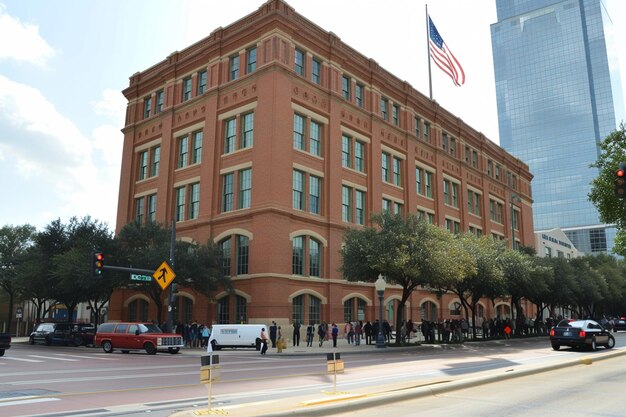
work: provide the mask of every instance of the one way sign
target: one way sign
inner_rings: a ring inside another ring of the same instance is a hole
[[[176,275],[175,274],[168,264],[164,261],[157,269],[152,276],[156,282],[160,285],[164,291],[174,279]]]

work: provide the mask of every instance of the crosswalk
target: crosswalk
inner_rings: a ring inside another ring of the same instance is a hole
[[[0,365],[6,365],[6,361],[26,362],[33,363],[41,363],[50,361],[71,362],[78,362],[84,360],[117,361],[121,359],[116,357],[109,357],[94,355],[81,355],[57,353],[59,354],[43,355],[26,355],[19,357],[11,356],[7,355],[1,358]]]

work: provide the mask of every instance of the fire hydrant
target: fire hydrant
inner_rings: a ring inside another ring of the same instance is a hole
[[[279,339],[278,340],[276,345],[277,347],[277,353],[282,353],[283,347],[283,339],[281,338]]]

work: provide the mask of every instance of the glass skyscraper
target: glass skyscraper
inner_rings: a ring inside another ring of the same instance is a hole
[[[596,161],[599,151],[597,144],[616,128],[623,115],[621,88],[613,53],[612,24],[602,0],[496,0],[498,22],[491,27],[499,125],[500,146],[528,164],[534,177],[532,185],[534,222],[535,230],[562,229],[578,250],[588,253],[610,251],[616,230],[600,223],[598,212],[587,197],[592,179],[597,176],[598,170],[588,166]]]

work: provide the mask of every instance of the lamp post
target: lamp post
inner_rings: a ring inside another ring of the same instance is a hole
[[[512,193],[510,197],[510,204],[511,226],[511,241],[512,239],[511,247],[512,249],[516,249],[515,244],[515,218],[514,201],[520,203],[522,202],[521,198],[515,194]]]
[[[379,303],[379,319],[378,332],[376,340],[376,348],[386,348],[385,340],[383,332],[383,299],[384,293],[386,286],[386,282],[381,273],[378,278],[375,282],[375,287],[377,292]]]

